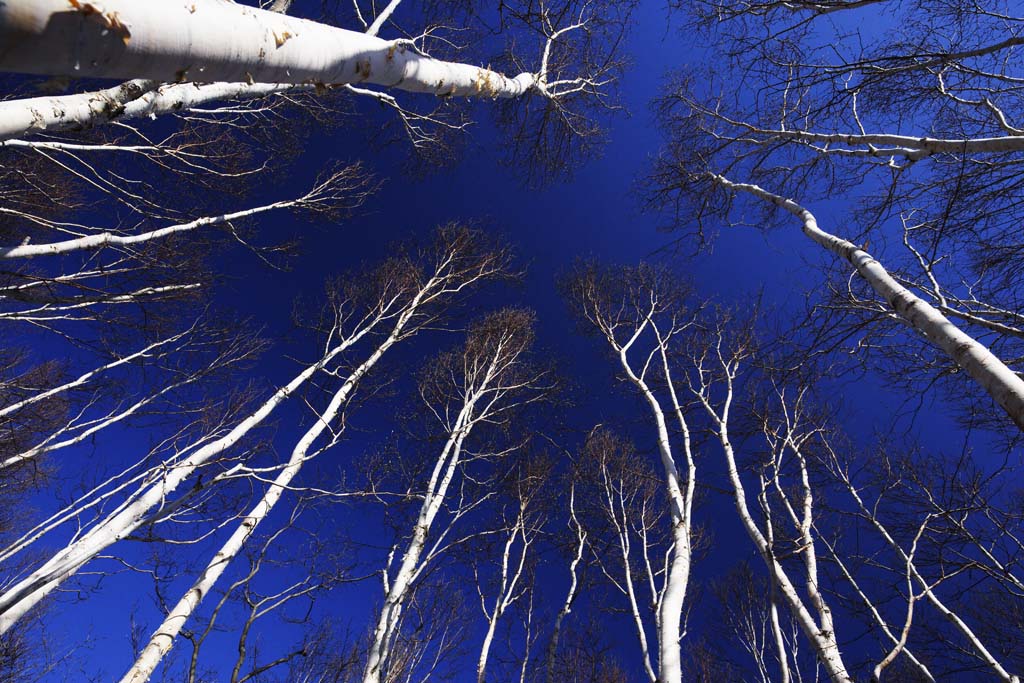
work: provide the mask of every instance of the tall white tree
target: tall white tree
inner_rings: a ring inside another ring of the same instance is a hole
[[[372,634],[363,677],[364,683],[377,683],[385,679],[404,611],[417,582],[436,559],[452,545],[451,533],[457,522],[478,507],[490,494],[468,495],[459,484],[460,474],[471,461],[501,457],[508,449],[476,451],[469,436],[488,424],[501,423],[514,408],[541,398],[546,382],[543,371],[531,367],[528,354],[533,338],[533,314],[525,310],[510,309],[489,315],[473,327],[463,348],[436,358],[426,370],[421,385],[421,393],[429,411],[438,421],[445,436],[426,483],[420,493],[422,500],[402,550],[396,545],[383,572],[384,600]],[[450,507],[440,530],[434,527],[446,506]],[[448,501],[453,492],[455,501]],[[393,557],[397,566],[390,566]]]
[[[764,1],[746,6],[702,0],[684,9],[713,52],[723,58],[715,72],[722,76],[728,68],[738,78],[726,88],[716,79],[677,79],[658,104],[670,139],[652,177],[656,201],[676,209],[679,220],[706,238],[721,225],[754,224],[765,228],[794,223],[836,264],[837,281],[819,289],[813,301],[823,307],[819,324],[836,326],[834,340],[859,328],[860,350],[873,349],[896,383],[913,393],[918,381],[934,382],[966,413],[977,413],[986,393],[1018,429],[1022,427],[1021,339],[1017,277],[1021,254],[1011,227],[1019,221],[1022,107],[1014,92],[1021,73],[1011,55],[1019,49],[1022,20],[1011,4],[998,0],[985,8],[918,2],[891,8],[899,17],[892,26],[871,21],[881,2],[800,3]],[[840,309],[849,316],[841,327],[829,322],[826,311]],[[993,410],[987,426],[1013,429]],[[853,35],[842,27],[865,25],[871,30]],[[896,26],[916,26],[913,38]]]
[[[481,282],[499,276],[508,264],[503,251],[483,248],[481,235],[452,226],[439,232],[436,243],[419,261],[393,259],[377,271],[359,276],[370,284],[357,283],[350,286],[353,293],[332,302],[334,324],[328,337],[345,346],[352,346],[376,328],[382,327],[387,331],[362,348],[363,358],[349,371],[336,370],[332,372],[340,382],[324,409],[318,413],[313,424],[297,441],[289,457],[253,508],[243,516],[237,527],[218,550],[192,586],[170,611],[123,680],[127,683],[147,681],[201,600],[210,593],[228,566],[289,489],[305,463],[337,443],[341,436],[341,417],[359,383],[394,345],[413,336],[426,325],[436,321],[451,297]],[[328,437],[318,444],[325,432],[329,432]]]
[[[584,319],[604,338],[622,373],[644,401],[650,413],[662,468],[673,542],[665,557],[666,572],[663,585],[653,596],[657,607],[658,669],[647,666],[650,679],[676,683],[682,679],[681,628],[692,564],[694,533],[693,510],[697,484],[697,470],[685,408],[676,389],[672,357],[677,338],[692,324],[692,317],[685,307],[685,291],[669,270],[644,265],[634,268],[606,269],[591,264],[580,266],[568,284],[569,294]],[[678,457],[685,468],[681,474]],[[674,420],[671,432],[668,420]]]
[[[7,630],[32,607],[102,551],[142,527],[168,514],[198,492],[198,486],[172,501],[173,493],[207,464],[229,451],[244,437],[266,420],[280,405],[321,372],[334,373],[337,364],[356,344],[403,319],[397,339],[427,323],[436,316],[437,304],[451,298],[479,280],[497,275],[505,265],[505,254],[484,249],[476,233],[455,226],[441,230],[436,251],[424,254],[421,260],[397,257],[383,266],[375,276],[362,278],[354,290],[378,287],[365,302],[339,300],[334,323],[326,332],[326,338],[319,356],[269,398],[222,433],[194,443],[179,444],[162,463],[117,483],[115,490],[127,494],[114,508],[52,557],[7,588],[0,597],[0,629]],[[202,488],[247,472],[244,463],[238,463],[206,481]],[[357,321],[350,335],[344,327]]]

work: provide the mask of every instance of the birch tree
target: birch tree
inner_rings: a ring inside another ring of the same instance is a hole
[[[89,6],[64,5],[34,0],[6,8],[0,20],[6,41],[12,46],[0,68],[13,71],[109,78],[145,78],[171,82],[187,80],[300,84],[310,82],[332,84],[365,83],[448,96],[518,97],[533,89],[556,98],[563,88],[580,86],[579,82],[550,82],[546,71],[508,76],[477,67],[423,57],[406,41],[388,41],[363,33],[329,26],[247,6],[204,1],[191,8],[164,0],[142,9],[129,3],[107,3],[100,12]],[[68,48],[67,37],[84,31],[79,53]],[[224,41],[224,26],[233,26],[229,44]]]
[[[501,250],[488,250],[475,232],[453,226],[441,230],[434,248],[395,258],[359,278],[347,295],[336,300],[332,317],[326,319],[323,344],[319,356],[255,409],[216,432],[193,443],[175,444],[163,463],[138,471],[138,464],[107,484],[113,491],[95,491],[96,501],[80,500],[11,547],[7,555],[21,551],[42,534],[50,531],[80,508],[116,496],[121,496],[110,512],[99,518],[66,547],[10,585],[0,597],[3,606],[3,629],[10,628],[19,618],[95,556],[142,527],[166,518],[203,490],[232,478],[250,476],[244,461],[235,463],[173,500],[172,494],[209,464],[217,461],[313,378],[338,372],[338,365],[355,345],[404,319],[392,344],[434,319],[439,313],[438,305],[458,295],[477,281],[496,276],[504,267],[507,259]],[[301,463],[312,447],[310,443],[297,463]]]
[[[595,563],[610,585],[625,598],[633,632],[639,646],[639,666],[652,683],[658,680],[658,658],[650,640],[652,631],[660,652],[662,645],[662,608],[674,546],[666,540],[664,505],[653,469],[638,461],[631,445],[607,431],[595,429],[584,444],[578,466],[594,509],[590,516],[602,537],[600,546],[591,545]]]
[[[900,28],[876,25],[867,34],[847,34],[842,27],[860,24],[881,6],[877,2],[799,3],[765,2],[733,9],[716,2],[700,2],[687,10],[739,84],[727,90],[720,83],[724,70],[703,81],[679,79],[659,104],[670,140],[653,178],[656,201],[673,207],[681,218],[696,210],[702,234],[710,235],[717,225],[747,223],[752,212],[760,226],[798,226],[838,268],[833,297],[825,287],[817,300],[826,309],[838,304],[854,314],[845,330],[858,329],[861,346],[894,361],[893,375],[931,382],[938,376],[947,394],[976,415],[988,397],[1020,428],[1020,350],[1017,320],[1020,295],[1009,274],[1020,268],[1008,223],[1017,221],[1018,191],[1013,170],[1019,163],[1019,103],[1013,94],[1020,19],[1005,2],[955,10],[941,3],[912,3],[898,8]],[[839,212],[815,208],[825,198],[845,201]]]
[[[482,238],[467,231],[452,227],[441,232],[422,272],[411,262],[389,264],[388,268],[367,278],[373,291],[344,295],[332,304],[337,324],[327,335],[349,348],[381,323],[390,327],[348,373],[334,372],[340,384],[314,423],[297,441],[288,460],[283,464],[263,495],[213,557],[193,586],[179,601],[156,631],[132,668],[122,680],[135,683],[147,680],[203,597],[209,593],[229,564],[281,499],[306,462],[336,444],[341,434],[339,424],[344,411],[359,383],[394,345],[415,335],[423,326],[435,321],[447,302],[446,298],[481,281],[497,276],[506,265],[501,251],[487,252],[472,243]],[[329,430],[325,443],[316,445]]]
[[[737,379],[740,369],[750,353],[750,342],[740,334],[734,340],[726,340],[725,322],[719,322],[693,344],[693,370],[687,373],[688,390],[705,410],[722,450],[737,512],[745,530],[767,569],[773,589],[796,619],[830,680],[841,683],[852,679],[841,653],[833,612],[823,592],[817,565],[817,553],[813,531],[815,509],[813,492],[803,463],[801,471],[802,492],[799,503],[791,503],[788,497],[783,500],[786,513],[800,534],[798,554],[803,558],[802,578],[808,592],[806,601],[797,591],[795,580],[780,561],[771,506],[766,496],[771,480],[770,476],[761,475],[759,500],[763,521],[759,522],[748,504],[746,487],[742,479],[730,430],[730,417],[737,389]],[[786,431],[782,446],[796,452],[800,460],[800,438]],[[788,667],[785,653],[779,652],[779,662],[784,672]]]
[[[681,680],[681,626],[692,563],[694,534],[693,509],[697,483],[697,469],[685,407],[676,389],[672,358],[676,341],[693,321],[685,306],[685,291],[669,270],[649,266],[615,269],[584,263],[567,283],[568,294],[582,317],[606,342],[621,371],[635,391],[643,398],[653,421],[671,524],[672,544],[664,556],[665,573],[662,587],[656,590],[654,599],[657,606],[658,670],[649,664],[646,671],[652,681],[675,682]],[[682,475],[676,458],[686,464]],[[670,432],[669,419],[676,423]]]
[[[443,98],[462,97],[537,99],[544,103],[525,114],[530,131],[516,140],[537,139],[526,150],[558,164],[552,131],[561,147],[594,131],[584,112],[596,102],[600,107],[619,68],[618,43],[628,16],[627,3],[555,2],[502,5],[503,21],[540,37],[539,44],[526,40],[535,55],[517,55],[509,64],[523,68],[518,74],[507,74],[468,63],[431,57],[453,43],[428,26],[422,34],[388,40],[377,35],[394,21],[401,0],[392,0],[374,17],[365,17],[357,2],[353,7],[361,32],[289,16],[281,12],[208,0],[191,9],[166,0],[141,9],[132,4],[69,7],[30,0],[0,16],[0,29],[6,41],[19,46],[0,67],[8,71],[133,79],[112,89],[55,98],[35,98],[2,104],[3,137],[23,136],[34,130],[63,130],[106,124],[115,119],[185,110],[216,100],[290,96],[306,91],[342,87],[347,95],[375,101],[396,112],[414,146],[429,146],[445,128],[459,130],[463,124],[448,123],[443,113],[422,113],[400,102],[389,90],[432,94]],[[51,32],[55,26],[82,37],[78,48],[59,57],[42,44],[64,45],[64,38]],[[33,54],[38,46],[52,58],[42,65]],[[233,27],[229,41],[224,39],[223,27]],[[173,27],[178,39],[166,41]]]
[[[572,532],[571,558],[568,565],[569,582],[565,597],[555,617],[550,638],[546,651],[544,669],[545,682],[552,683],[556,680],[556,666],[559,656],[559,644],[562,636],[564,621],[570,614],[579,594],[584,557],[587,547],[588,533],[581,523],[577,513],[575,478],[570,485],[569,503],[569,527]]]
[[[998,473],[981,475],[969,454],[949,461],[944,454],[927,455],[905,451],[893,443],[879,443],[866,464],[853,467],[844,442],[832,433],[820,453],[821,462],[838,489],[835,498],[845,495],[853,504],[842,509],[849,524],[861,525],[877,539],[878,558],[890,557],[889,561],[865,561],[863,550],[835,561],[890,642],[873,664],[872,675],[878,680],[899,675],[887,673],[898,657],[913,663],[922,678],[932,681],[941,678],[918,659],[918,655],[930,656],[932,668],[955,666],[971,669],[1000,680],[1018,681],[1020,663],[986,615],[971,605],[972,600],[961,601],[960,581],[972,586],[977,596],[992,591],[1010,604],[1017,604],[1020,596],[1004,582],[1014,583],[1015,570],[1004,562],[1015,553],[1016,541],[1002,536],[1016,527],[1000,504],[981,491],[998,481]],[[883,567],[902,588],[897,598],[880,594],[882,583],[870,582],[870,567]],[[904,610],[890,630],[881,616],[882,605],[894,602]],[[940,643],[943,651],[956,650],[956,665],[932,648]],[[989,519],[1003,519],[1007,523],[989,527]],[[859,587],[853,577],[858,571],[865,574]],[[1001,578],[991,579],[995,566]],[[837,550],[829,545],[829,553],[834,556]]]
[[[477,660],[476,675],[478,683],[497,679],[493,673],[488,676],[488,668],[499,625],[508,621],[506,614],[518,606],[525,614],[524,652],[521,663],[521,679],[529,666],[529,658],[532,641],[530,631],[533,615],[534,575],[537,563],[538,547],[544,530],[545,514],[544,496],[551,491],[547,486],[553,464],[535,456],[518,464],[506,486],[511,489],[503,505],[500,517],[501,527],[491,537],[498,547],[500,556],[491,571],[478,560],[474,561],[473,568],[480,605],[486,624],[486,629]]]
[[[857,447],[842,439],[834,412],[815,403],[813,382],[825,380],[807,365],[786,375],[764,359],[756,363],[755,342],[743,325],[721,313],[718,320],[705,322],[687,345],[691,358],[686,376],[688,391],[705,410],[725,461],[733,502],[743,526],[766,568],[768,589],[761,594],[762,632],[744,637],[764,676],[774,678],[763,662],[773,660],[781,680],[796,680],[800,669],[799,645],[785,625],[791,619],[798,627],[816,660],[832,680],[854,680],[858,677],[940,680],[944,666],[960,667],[931,648],[940,641],[943,649],[962,649],[969,666],[1006,682],[1018,680],[1007,653],[998,652],[983,619],[968,618],[969,608],[943,600],[942,593],[953,590],[976,566],[966,558],[979,550],[960,543],[939,518],[950,519],[952,497],[941,493],[945,503],[934,506],[936,492],[947,487],[950,480],[972,480],[969,455],[944,466],[940,457],[927,466],[944,473],[930,477],[909,459],[898,465],[887,455],[875,466],[860,456],[848,460],[838,454]],[[876,642],[865,665],[857,661],[841,638],[857,625]],[[974,533],[987,533],[990,549],[1003,548],[999,531],[982,532],[983,524],[977,519]],[[911,481],[931,481],[920,489],[904,485],[905,472],[916,472]],[[997,505],[989,507],[989,514],[998,518]],[[742,629],[751,630],[751,624],[741,620]],[[870,530],[873,541],[861,533]]]
[[[395,546],[382,572],[384,599],[371,638],[363,678],[367,683],[385,680],[404,612],[417,583],[428,569],[459,538],[453,530],[459,522],[490,496],[485,492],[475,495],[461,473],[475,461],[492,460],[514,450],[515,446],[477,451],[470,437],[488,425],[504,423],[516,407],[539,399],[546,384],[543,371],[530,367],[528,352],[532,341],[533,314],[527,311],[511,308],[488,316],[471,328],[464,347],[439,357],[430,363],[422,376],[420,392],[429,412],[435,417],[441,430],[440,448],[421,494],[422,500],[410,531]]]

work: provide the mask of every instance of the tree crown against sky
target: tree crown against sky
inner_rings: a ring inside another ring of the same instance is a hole
[[[0,671],[14,680],[579,681],[1020,680],[1021,616],[1019,436],[1024,419],[1019,282],[1020,22],[1011,2],[883,1],[644,4],[628,2],[404,3],[296,2],[11,0],[0,8],[0,66],[9,87],[0,103],[0,326],[0,445]]]

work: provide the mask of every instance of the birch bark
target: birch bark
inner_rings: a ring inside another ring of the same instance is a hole
[[[800,219],[803,224],[803,232],[816,243],[850,263],[871,287],[914,329],[932,343],[940,348],[975,380],[1011,418],[1018,428],[1024,429],[1024,380],[1009,368],[985,346],[964,332],[933,306],[897,282],[882,265],[864,250],[850,242],[822,230],[811,212],[791,200],[767,191],[756,185],[733,182],[723,176],[712,174],[712,179],[723,187],[731,190],[745,192],[782,208]]]
[[[204,446],[180,462],[169,463],[155,479],[123,506],[0,595],[0,634],[6,632],[28,611],[103,550],[129,535],[143,524],[152,510],[158,506],[201,466],[227,450],[260,424],[278,407],[344,349],[339,346],[332,349],[319,361],[306,368],[224,436]]]
[[[852,679],[846,669],[827,607],[822,612],[822,624],[817,623],[801,598],[796,588],[765,535],[760,529],[747,504],[745,487],[740,477],[729,429],[730,412],[734,395],[734,381],[738,366],[738,360],[724,357],[719,346],[716,354],[723,370],[725,389],[720,409],[716,410],[709,397],[710,388],[707,382],[705,369],[698,363],[699,384],[691,388],[695,397],[704,407],[712,422],[726,461],[727,473],[732,489],[734,504],[743,526],[769,571],[773,585],[777,590],[780,598],[785,602],[813,648],[818,659],[833,683],[851,683]],[[816,587],[811,586],[812,595],[816,594]],[[808,576],[809,583],[814,578]]]
[[[575,484],[570,491],[570,526],[574,529],[576,536],[576,549],[575,554],[569,566],[570,584],[564,601],[555,619],[551,639],[548,645],[545,666],[545,676],[547,683],[555,683],[554,672],[562,626],[565,619],[571,612],[572,606],[575,601],[579,585],[578,578],[578,568],[583,556],[587,539],[587,533],[577,518],[575,504]]]
[[[370,35],[220,0],[151,0],[143,4],[129,0],[105,0],[101,8],[91,4],[61,0],[11,0],[0,7],[0,69],[27,73],[69,75],[84,77],[150,79],[167,82],[193,81],[280,84],[330,84],[367,83],[442,96],[517,97],[544,86],[534,74],[523,73],[511,78],[485,68],[434,59],[418,53],[406,40],[389,41]]]
[[[381,298],[370,306],[361,322],[353,327],[357,331],[342,338],[336,329],[330,334],[320,359],[306,368],[224,436],[204,445],[180,460],[172,459],[151,473],[137,491],[105,518],[0,595],[0,633],[6,632],[24,614],[96,555],[150,521],[154,510],[167,505],[169,497],[202,466],[226,451],[262,422],[278,407],[341,354],[376,329],[401,315],[410,298],[417,297],[422,304],[432,303],[443,297],[456,296],[476,281],[493,276],[505,267],[507,256],[500,250],[490,250],[481,242],[478,233],[456,226],[447,226],[439,231],[435,250],[428,254],[430,271],[421,281],[418,272],[409,272],[410,262],[398,260],[384,263],[383,276],[389,284],[382,283]],[[419,322],[423,324],[433,319],[436,311]]]
[[[132,667],[122,679],[122,683],[142,683],[149,680],[158,664],[171,648],[177,636],[201,601],[212,589],[233,559],[237,556],[259,525],[270,513],[309,457],[311,448],[327,428],[336,421],[358,383],[384,355],[394,345],[402,338],[408,324],[415,314],[424,294],[429,291],[429,287],[417,294],[398,318],[390,334],[373,352],[369,357],[352,372],[332,397],[324,411],[298,441],[284,467],[268,488],[261,499],[247,515],[213,558],[190,589],[177,603],[154,633]]]
[[[430,406],[430,410],[445,422],[446,440],[433,466],[410,537],[397,572],[392,579],[387,566],[384,571],[385,598],[371,640],[362,679],[363,683],[380,683],[387,672],[390,654],[401,625],[401,614],[418,578],[438,553],[437,547],[427,548],[431,530],[444,503],[449,489],[461,466],[464,443],[476,424],[493,419],[511,407],[510,394],[536,388],[537,376],[520,376],[521,358],[532,341],[532,313],[510,310],[491,315],[472,331],[462,354],[448,357],[448,364],[438,364],[449,390],[454,390],[455,405]],[[477,452],[473,459],[485,457]]]

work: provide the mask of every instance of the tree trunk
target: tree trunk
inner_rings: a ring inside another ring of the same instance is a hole
[[[388,588],[371,644],[363,677],[363,683],[380,683],[400,614],[414,579],[420,569],[420,562],[431,526],[440,508],[459,463],[463,441],[466,435],[466,422],[472,409],[472,404],[467,404],[463,409],[449,438],[436,464],[408,547],[404,555],[398,572]]]
[[[262,422],[282,403],[343,349],[339,345],[316,364],[311,365],[280,389],[257,410],[233,428],[227,435],[204,446],[182,461],[176,464],[133,500],[58,553],[40,567],[0,595],[0,635],[9,630],[15,622],[86,563],[108,547],[132,533],[145,522],[153,508],[159,505],[202,465],[225,451]]]
[[[122,683],[143,683],[151,677],[156,667],[169,650],[178,634],[204,597],[209,593],[232,560],[236,557],[258,526],[270,513],[305,462],[314,443],[331,423],[335,421],[361,378],[365,376],[391,346],[396,343],[410,315],[403,315],[391,335],[348,378],[335,394],[314,425],[308,429],[295,446],[286,465],[270,485],[262,498],[243,520],[217,553],[191,588],[179,601],[156,630],[130,670],[122,679]]]
[[[813,214],[792,200],[771,193],[756,185],[735,183],[721,176],[712,175],[713,180],[728,189],[743,191],[779,206],[802,220],[804,233],[816,243],[849,262],[877,293],[905,320],[924,337],[947,353],[950,358],[966,371],[1003,408],[1018,427],[1024,431],[1024,380],[1009,368],[985,346],[961,330],[934,307],[897,282],[880,263],[869,254],[852,243],[820,229]]]
[[[105,0],[101,8],[75,0],[8,0],[0,5],[0,63],[1,70],[50,75],[108,78],[143,78],[176,83],[185,81],[290,84],[328,84],[367,83],[442,96],[518,97],[539,84],[534,75],[526,72],[510,78],[485,68],[433,59],[418,53],[409,41],[389,41],[361,33],[220,0],[146,0]]]

